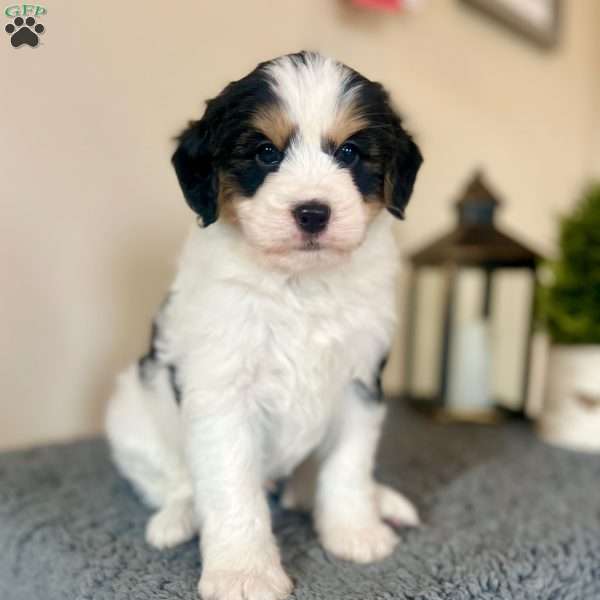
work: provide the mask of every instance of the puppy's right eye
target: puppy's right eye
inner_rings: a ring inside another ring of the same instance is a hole
[[[354,166],[358,161],[360,157],[359,152],[355,144],[351,142],[346,142],[337,149],[335,153],[335,158],[344,166],[350,168]]]
[[[270,143],[266,143],[261,145],[258,149],[256,153],[256,158],[257,162],[263,166],[271,167],[279,164],[283,157],[283,153],[272,144]]]

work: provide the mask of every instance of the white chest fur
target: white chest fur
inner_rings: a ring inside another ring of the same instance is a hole
[[[256,322],[257,335],[265,341],[256,360],[256,374],[250,397],[256,406],[264,436],[264,466],[268,477],[284,476],[322,440],[331,424],[345,386],[359,371],[361,362],[368,361],[368,355],[381,356],[381,341],[369,334],[368,323],[375,328],[384,326],[368,304],[361,303],[356,299],[351,303],[320,282],[313,282],[313,289],[290,287],[281,294],[277,303],[266,310]]]

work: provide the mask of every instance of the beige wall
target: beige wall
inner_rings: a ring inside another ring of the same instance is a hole
[[[595,114],[595,125],[593,129],[593,137],[590,155],[591,161],[591,169],[595,178],[600,179],[600,69],[597,69],[595,76],[596,86],[594,100],[594,105],[596,109]],[[600,63],[600,35],[596,35],[596,45],[595,54],[597,62]]]
[[[388,86],[419,140],[426,158],[408,220],[398,228],[403,249],[421,243],[451,222],[449,202],[474,167],[482,165],[509,201],[502,215],[503,223],[540,248],[552,248],[555,214],[568,205],[594,164],[590,148],[600,149],[600,111],[594,112],[598,98],[600,4],[595,0],[567,1],[563,39],[559,52],[542,53],[451,0],[429,0],[419,15],[393,16],[357,13],[335,0],[255,0],[248,2],[181,1],[175,2],[85,2],[49,1],[43,47],[14,49],[0,39],[1,190],[0,351],[0,446],[5,447],[86,434],[99,430],[102,411],[115,372],[146,346],[149,321],[169,282],[180,240],[193,217],[184,205],[169,165],[171,138],[188,118],[199,115],[204,98],[216,94],[225,83],[246,73],[257,61],[302,48],[318,49],[335,56]],[[396,355],[386,378],[391,389],[397,385],[401,373]]]

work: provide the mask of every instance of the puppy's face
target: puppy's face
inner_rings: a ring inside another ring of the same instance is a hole
[[[292,271],[333,264],[342,260],[361,244],[374,217],[384,208],[401,219],[422,160],[418,148],[404,130],[383,88],[341,64],[313,53],[302,53],[282,57],[260,65],[246,77],[227,86],[218,97],[208,102],[204,116],[181,134],[173,162],[187,202],[207,226],[221,218],[237,227],[249,245],[273,266]]]

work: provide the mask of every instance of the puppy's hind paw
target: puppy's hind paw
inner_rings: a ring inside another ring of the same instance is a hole
[[[198,586],[199,593],[202,600],[283,600],[288,597],[293,588],[293,583],[278,564],[259,571],[213,570],[203,573]]]
[[[152,546],[156,548],[161,549],[173,547],[188,541],[193,538],[197,531],[197,526],[191,499],[184,499],[170,502],[152,516],[149,521],[146,528],[146,541]]]
[[[378,510],[381,518],[396,527],[414,527],[419,525],[420,521],[418,513],[414,505],[404,496],[390,487],[381,484],[377,484],[376,491],[376,498]]]

